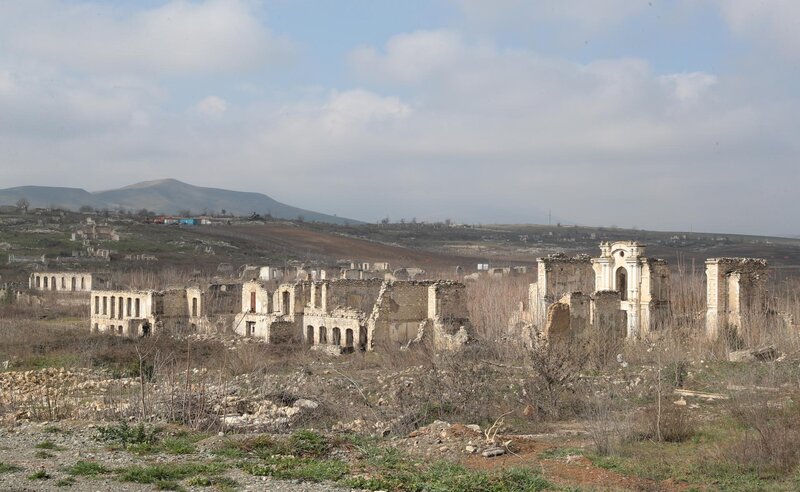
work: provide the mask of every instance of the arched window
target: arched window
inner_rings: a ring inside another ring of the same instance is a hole
[[[628,295],[627,282],[627,271],[625,267],[618,267],[616,274],[616,289],[620,294],[621,300],[627,300]]]
[[[312,325],[308,325],[306,331],[306,343],[312,345],[314,344],[314,328]]]
[[[95,308],[94,312],[95,314],[99,314],[100,304],[100,298],[99,296],[95,296]]]
[[[77,281],[76,277],[72,277],[71,280],[71,290],[74,291],[76,290],[77,285]]]
[[[43,289],[47,289],[49,288],[48,283],[49,280],[47,276],[43,277]]]
[[[110,300],[110,316],[112,319],[115,318],[116,301],[116,297],[111,295]]]
[[[56,290],[57,286],[56,282],[56,278],[57,277],[53,276],[51,278],[51,290]]]
[[[197,314],[198,308],[198,302],[197,298],[193,298],[192,301],[192,316],[195,317],[199,314]]]
[[[327,332],[326,327],[322,326],[319,328],[319,332],[318,343],[321,344],[327,344]]]
[[[36,276],[35,279],[35,285],[37,289],[40,289],[41,287],[41,278],[40,276]]]
[[[342,345],[341,344],[341,333],[340,328],[336,327],[334,327],[332,331],[332,344],[338,346]]]
[[[290,312],[290,294],[287,290],[282,293],[282,314],[286,315],[291,313]]]
[[[140,299],[138,298],[136,298],[134,303],[135,311],[135,317],[138,318],[140,317]]]
[[[345,334],[345,347],[352,349],[353,348],[354,340],[353,330],[351,329],[346,329]]]
[[[83,277],[81,277],[80,284],[80,290],[82,291],[86,289],[85,280],[85,278]]]

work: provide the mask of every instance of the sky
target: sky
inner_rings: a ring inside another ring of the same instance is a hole
[[[275,0],[136,1],[0,0],[0,188],[27,185],[68,186],[98,191],[161,178],[174,178],[197,185],[264,193],[291,205],[362,220],[450,220],[466,223],[546,223],[551,213],[553,223],[800,236],[800,28],[800,2],[793,0]]]

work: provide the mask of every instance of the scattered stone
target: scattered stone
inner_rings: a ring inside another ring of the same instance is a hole
[[[495,448],[490,448],[486,450],[481,453],[482,456],[488,458],[497,457],[506,454],[506,450],[503,448],[497,447],[493,447]]]
[[[774,345],[767,345],[767,346],[731,352],[728,357],[729,361],[734,362],[770,361],[775,359],[778,354]]]

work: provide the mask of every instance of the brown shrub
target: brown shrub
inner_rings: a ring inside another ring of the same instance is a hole
[[[724,452],[726,457],[743,468],[765,473],[787,474],[793,472],[800,463],[800,448],[797,444],[800,440],[800,406],[791,399],[780,401],[772,401],[765,396],[752,393],[731,400],[730,412],[732,417],[742,428],[739,434]]]

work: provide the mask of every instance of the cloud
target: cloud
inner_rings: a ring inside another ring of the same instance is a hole
[[[199,112],[211,116],[221,114],[227,110],[228,106],[227,102],[222,98],[215,96],[209,96],[198,102],[195,108]]]
[[[726,67],[717,73],[710,70],[662,71],[650,60],[622,55],[579,61],[498,41],[499,36],[475,35],[459,26],[402,33],[351,50],[341,82],[312,79],[312,87],[276,79],[268,68],[288,44],[265,27],[254,4],[246,1],[167,2],[135,11],[129,4],[58,2],[53,0],[0,3],[0,146],[4,151],[3,177],[11,185],[33,183],[109,188],[151,177],[171,176],[198,184],[264,192],[288,203],[370,221],[385,216],[427,219],[534,222],[545,220],[548,207],[562,219],[591,224],[613,224],[663,228],[787,232],[800,224],[784,212],[793,208],[797,178],[795,157],[800,149],[793,134],[800,108],[795,87],[781,93],[748,72]],[[640,3],[603,1],[603,8],[589,9],[587,2],[508,2],[497,7],[518,8],[521,21],[569,23],[603,30],[634,14]],[[478,17],[488,3],[464,3]]]
[[[127,11],[123,4],[89,3],[74,3],[61,0],[27,0],[23,2],[0,2],[0,43],[20,58],[34,58],[42,62],[95,74],[102,73],[148,74],[166,76],[250,71],[287,54],[291,48],[287,40],[275,36],[260,23],[251,3],[243,0],[208,0],[200,2],[174,0],[152,8],[139,11]]]
[[[795,58],[800,57],[800,32],[797,28],[797,20],[800,16],[800,3],[795,0],[777,0],[763,1],[741,0],[713,0],[733,32],[750,38],[769,47],[771,51],[778,52]]]
[[[356,49],[349,57],[352,65],[363,75],[372,73],[374,69],[379,69],[379,75],[404,83],[415,83],[428,82],[432,74],[445,68],[442,64],[450,64],[456,58],[462,55],[462,41],[459,34],[453,31],[444,29],[433,31],[422,31],[394,36],[387,42],[384,55],[378,52],[374,47],[366,46]]]

